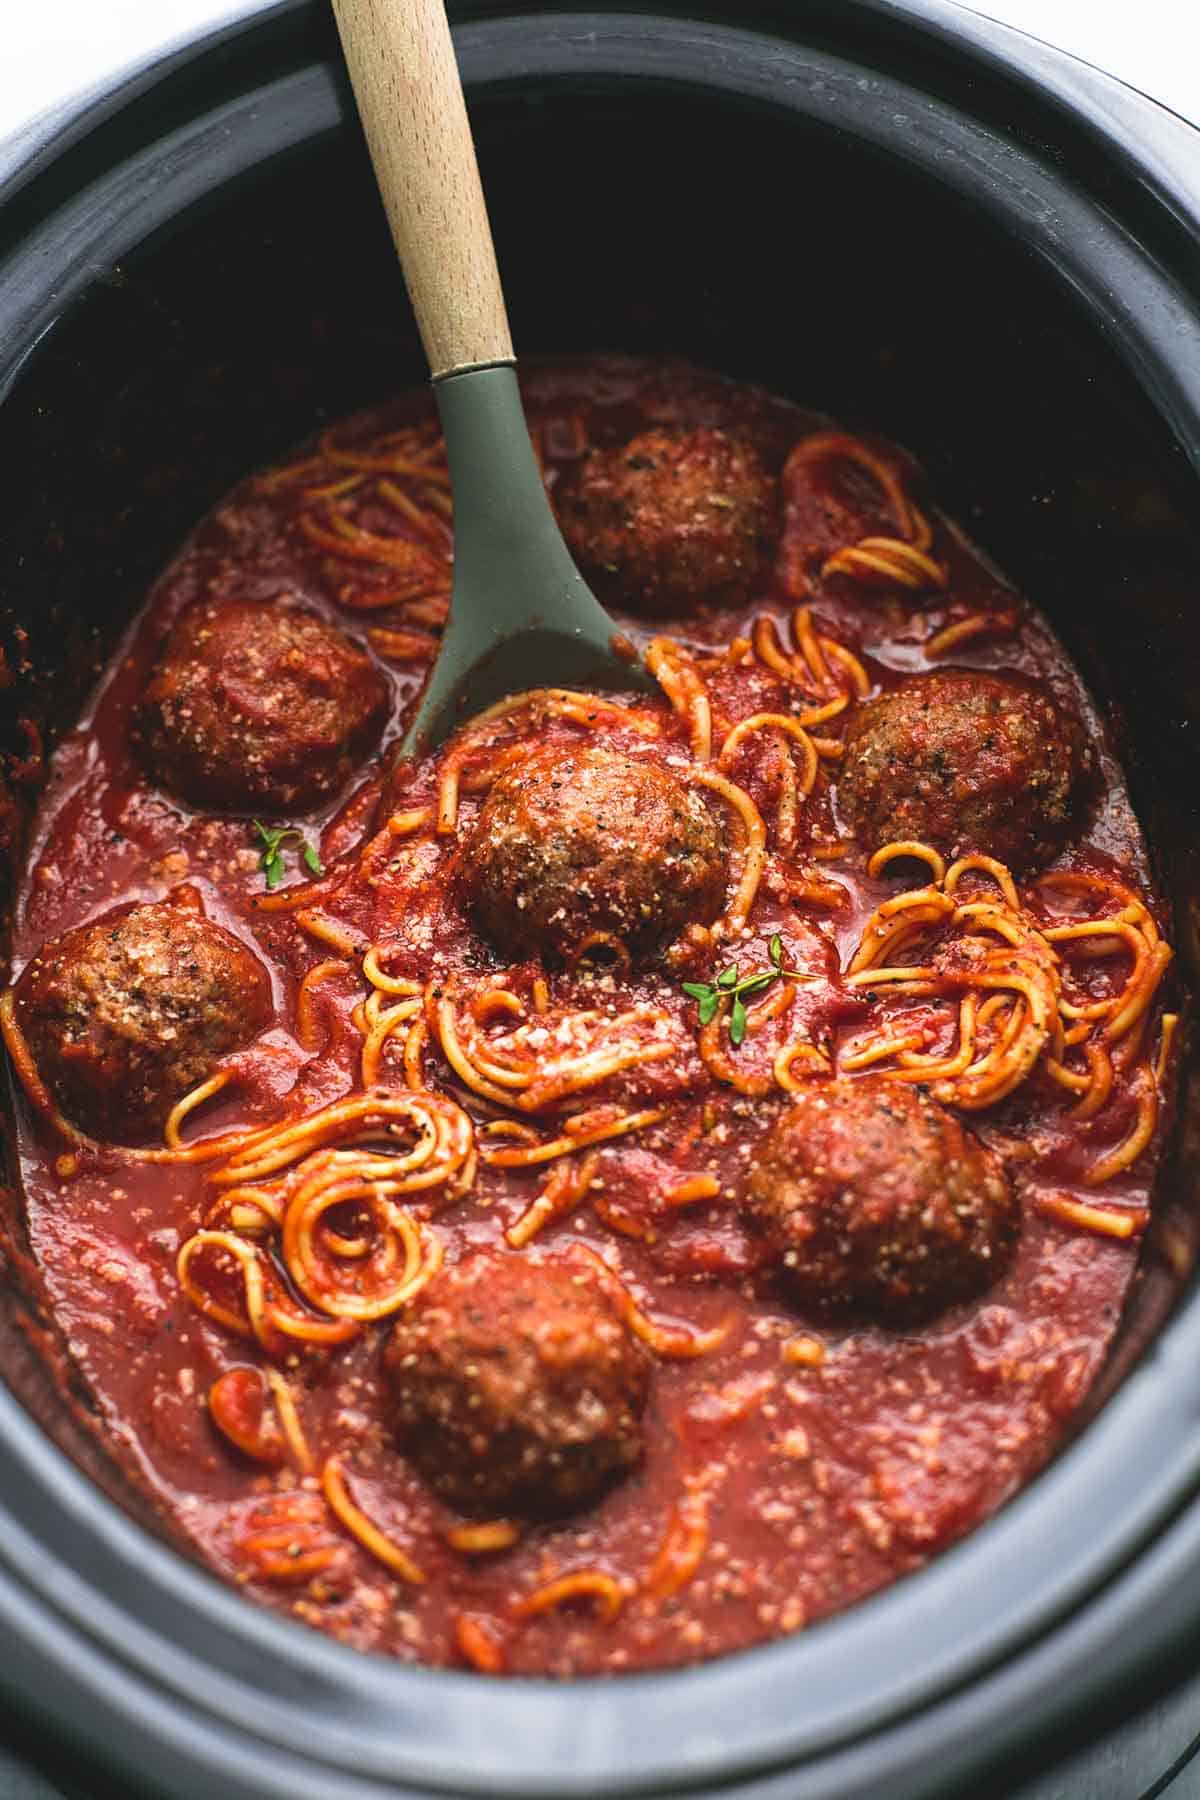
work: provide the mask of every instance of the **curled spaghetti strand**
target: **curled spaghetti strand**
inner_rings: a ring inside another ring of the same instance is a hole
[[[256,1504],[245,1519],[246,1528],[235,1539],[234,1550],[246,1567],[246,1575],[287,1586],[299,1586],[343,1563],[346,1549],[330,1528],[327,1506],[320,1495],[302,1490],[274,1494]]]
[[[377,1159],[385,1163],[390,1191],[410,1193],[446,1186],[458,1193],[474,1148],[471,1121],[453,1101],[435,1094],[380,1093],[355,1096],[335,1102],[297,1121],[288,1122],[257,1138],[254,1144],[231,1156],[223,1169],[211,1176],[214,1186],[253,1184],[301,1162],[311,1151],[326,1151],[351,1139],[384,1145],[386,1151]]]
[[[454,1549],[465,1555],[496,1554],[512,1547],[520,1540],[521,1530],[517,1523],[505,1518],[476,1523],[458,1524],[446,1532],[446,1542]]]
[[[591,1603],[600,1623],[611,1623],[621,1610],[625,1596],[621,1582],[603,1570],[588,1569],[575,1571],[544,1584],[518,1600],[513,1609],[517,1619],[528,1619],[555,1608],[583,1600]]]
[[[806,1079],[830,1073],[829,1057],[818,1047],[807,1041],[797,1041],[782,1048],[776,1055],[773,1065],[773,1074],[776,1084],[786,1092],[800,1093]]]
[[[667,1360],[688,1360],[706,1354],[725,1341],[731,1328],[731,1321],[727,1320],[708,1331],[698,1332],[690,1327],[667,1325],[651,1319],[640,1307],[624,1281],[599,1254],[585,1245],[573,1245],[571,1251],[572,1260],[583,1261],[594,1272],[621,1312],[630,1328],[655,1354]]]
[[[662,1543],[642,1583],[643,1592],[659,1600],[666,1599],[678,1592],[692,1580],[700,1567],[709,1539],[709,1496],[703,1488],[697,1485],[683,1495],[673,1506]]]
[[[504,1645],[488,1622],[469,1614],[461,1613],[456,1616],[454,1631],[455,1646],[465,1661],[482,1674],[502,1674],[508,1666]]]
[[[884,536],[869,536],[836,552],[825,561],[820,571],[823,580],[834,574],[842,574],[867,586],[895,585],[914,591],[945,588],[948,580],[946,569],[924,551],[903,540]]]
[[[839,1068],[848,1072],[879,1066],[892,1080],[927,1083],[936,1099],[968,1111],[994,1106],[1040,1071],[1050,1089],[1062,1093],[1079,1123],[1101,1118],[1121,1093],[1133,1095],[1134,1117],[1123,1138],[1094,1162],[1084,1178],[1088,1186],[1104,1185],[1132,1166],[1150,1144],[1158,1122],[1160,1075],[1142,1051],[1146,1022],[1171,956],[1146,905],[1124,883],[1085,871],[1051,871],[1024,897],[1004,863],[980,853],[960,857],[948,868],[925,846],[896,842],[877,850],[867,869],[881,875],[893,860],[915,857],[927,864],[928,885],[893,896],[876,907],[848,964],[847,983],[867,995],[885,994],[891,1015],[888,1027],[873,1027],[839,1053]],[[957,1011],[953,1039],[947,1047],[928,1050],[926,1034],[941,1034],[927,1007],[910,1020],[895,1005],[905,999],[953,1001]],[[1105,966],[1125,957],[1129,970],[1102,994],[1077,987],[1076,958]],[[1046,916],[1047,907],[1065,899],[1071,906],[1101,906],[1101,913]]]
[[[370,1094],[339,1101],[301,1120],[284,1124],[236,1152],[210,1179],[218,1191],[210,1223],[186,1241],[178,1257],[178,1280],[193,1304],[214,1321],[275,1351],[282,1336],[318,1344],[343,1342],[365,1324],[398,1312],[431,1280],[441,1266],[444,1250],[439,1236],[401,1202],[410,1196],[439,1193],[443,1199],[458,1197],[474,1180],[474,1130],[464,1112],[444,1096],[406,1091],[396,1094]],[[234,1266],[241,1280],[241,1306],[232,1306],[196,1273],[216,1255]],[[282,1300],[263,1238],[269,1237],[295,1292],[314,1310],[307,1316]]]
[[[793,482],[798,472],[823,463],[847,462],[867,474],[876,485],[894,521],[898,538],[922,551],[927,551],[932,541],[932,528],[914,505],[892,463],[860,439],[844,432],[830,431],[813,434],[801,440],[793,449],[784,468],[782,479],[785,488]]]
[[[641,1004],[614,1016],[594,1009],[565,1015],[551,1039],[556,1047],[548,1053],[546,1015],[535,1014],[498,1038],[486,1038],[455,985],[429,983],[425,999],[425,1019],[431,1035],[451,1069],[468,1090],[497,1106],[535,1114],[574,1094],[581,1093],[625,1070],[678,1055],[679,1040],[671,1033],[671,1018],[659,1007]]]
[[[422,1585],[425,1580],[424,1572],[403,1549],[373,1523],[351,1498],[340,1456],[330,1456],[324,1463],[321,1478],[322,1491],[329,1506],[345,1529],[377,1560],[410,1585]]]
[[[586,1147],[621,1137],[659,1123],[667,1116],[666,1109],[658,1107],[625,1114],[611,1108],[603,1108],[568,1119],[563,1134],[545,1143],[539,1143],[533,1133],[528,1141],[509,1148],[480,1148],[481,1160],[486,1164],[499,1167],[529,1167],[559,1158]],[[489,1128],[492,1135],[514,1136],[510,1121],[497,1121]]]
[[[1119,1209],[1114,1207],[1088,1204],[1065,1194],[1039,1195],[1036,1204],[1040,1214],[1068,1226],[1119,1240],[1129,1239],[1142,1231],[1148,1221],[1148,1210],[1143,1207]]]
[[[792,716],[780,713],[761,712],[745,718],[730,730],[722,744],[718,758],[718,771],[727,776],[733,767],[739,750],[748,736],[768,731],[781,741],[783,781],[777,825],[777,836],[782,847],[789,847],[796,841],[797,807],[810,796],[817,781],[819,760],[816,743],[802,723]],[[799,767],[793,764],[793,746]]]
[[[659,637],[652,640],[645,653],[646,668],[659,683],[675,711],[688,725],[692,754],[697,762],[709,762],[712,752],[712,714],[707,689],[693,661],[673,640]]]
[[[757,894],[766,863],[766,829],[760,813],[749,795],[720,772],[712,769],[693,767],[689,772],[692,779],[711,790],[724,800],[739,820],[743,833],[742,865],[737,884],[727,906],[723,926],[725,932],[732,936],[744,927]]]
[[[980,638],[1011,635],[1017,628],[1018,613],[1015,607],[1002,612],[982,612],[969,615],[941,628],[926,639],[923,647],[927,658],[938,658],[948,654],[962,645]]]
[[[536,1199],[516,1223],[504,1232],[505,1239],[513,1249],[522,1249],[551,1221],[565,1216],[586,1197],[594,1175],[597,1161],[597,1152],[592,1152],[582,1158],[578,1164],[559,1162]]]

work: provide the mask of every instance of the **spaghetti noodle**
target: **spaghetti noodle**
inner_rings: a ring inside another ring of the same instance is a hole
[[[960,858],[948,870],[926,846],[898,842],[875,853],[870,872],[883,874],[894,860],[925,860],[933,879],[927,884],[878,905],[850,962],[848,980],[862,992],[884,992],[892,1035],[872,1030],[852,1050],[842,1049],[838,1065],[847,1070],[891,1063],[890,1079],[928,1083],[938,1099],[969,1111],[994,1106],[1040,1069],[1075,1101],[1073,1116],[1086,1121],[1103,1116],[1114,1090],[1112,1047],[1130,1040],[1153,1001],[1171,958],[1146,907],[1123,884],[1088,874],[1056,871],[1042,877],[1024,898],[1006,866],[983,854]],[[1100,1186],[1133,1166],[1151,1141],[1158,1116],[1158,1084],[1154,1068],[1143,1061],[1131,1077],[1136,1119],[1121,1141],[1094,1161],[1085,1179]],[[1086,1000],[1073,985],[1071,954],[1097,950],[1129,955],[1130,970],[1118,990]],[[957,1035],[949,1046],[927,1054],[924,1022],[907,1031],[900,995],[913,1003],[958,997]],[[1046,911],[1059,894],[1096,900],[1116,911],[1061,922]],[[995,884],[998,898],[962,900],[959,887],[972,874]],[[1082,1053],[1082,1068],[1064,1060],[1074,1050]]]
[[[709,1539],[709,1498],[703,1487],[697,1486],[677,1501],[672,1511],[663,1540],[643,1583],[643,1591],[659,1601],[673,1596],[691,1581],[700,1567]]]
[[[584,1600],[593,1604],[601,1623],[611,1623],[617,1616],[624,1602],[625,1594],[621,1584],[606,1571],[587,1569],[573,1572],[546,1583],[520,1599],[514,1606],[514,1614],[519,1619],[528,1619],[550,1610]]]
[[[410,1585],[422,1585],[426,1579],[422,1570],[404,1550],[374,1524],[350,1496],[341,1458],[336,1455],[326,1459],[321,1476],[322,1491],[329,1506],[344,1527],[379,1562]]]

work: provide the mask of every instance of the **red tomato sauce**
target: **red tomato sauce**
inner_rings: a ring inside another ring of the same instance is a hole
[[[463,1520],[435,1497],[396,1444],[382,1359],[389,1319],[357,1325],[341,1344],[258,1338],[203,1314],[179,1285],[179,1249],[212,1216],[221,1162],[150,1164],[63,1138],[27,1108],[19,1125],[30,1238],[53,1311],[115,1455],[205,1561],[256,1600],[355,1646],[420,1663],[563,1675],[672,1665],[714,1656],[803,1628],[910,1572],[985,1519],[1045,1463],[1101,1366],[1134,1268],[1167,1107],[1169,1037],[1154,993],[1102,1108],[1074,1113],[1088,1071],[1064,1051],[1073,1091],[1039,1068],[995,1104],[960,1116],[1003,1160],[1021,1201],[1021,1231],[1014,1257],[987,1293],[910,1328],[790,1305],[738,1205],[761,1133],[790,1103],[772,1070],[789,1043],[815,1045],[826,1065],[916,1023],[929,1054],[953,1042],[955,1004],[852,981],[849,968],[876,907],[931,878],[911,859],[872,874],[836,811],[837,744],[860,699],[840,662],[828,678],[847,706],[811,731],[830,745],[780,854],[781,746],[768,730],[745,742],[729,771],[768,825],[767,861],[743,932],[629,968],[599,952],[573,969],[508,957],[476,927],[452,883],[456,855],[484,796],[463,780],[456,831],[387,832],[387,819],[438,807],[445,760],[426,758],[391,772],[386,747],[328,813],[295,820],[325,868],[313,878],[288,840],[282,884],[266,893],[262,841],[246,816],[193,813],[156,787],[130,749],[129,722],[167,623],[197,596],[292,597],[368,642],[392,685],[395,740],[433,656],[449,590],[451,541],[442,485],[412,474],[396,442],[437,461],[431,401],[420,393],[338,425],[278,470],[246,479],[197,529],[155,587],[79,725],[57,751],[17,912],[15,972],[49,939],[121,905],[187,891],[269,969],[275,1022],[224,1064],[235,1077],[184,1125],[186,1140],[298,1119],[362,1090],[364,951],[376,945],[389,978],[427,988],[409,1019],[377,1045],[376,1088],[406,1093],[406,1046],[427,1089],[457,1102],[483,1147],[551,1142],[568,1117],[600,1108],[600,1124],[646,1112],[654,1122],[571,1152],[590,1181],[519,1248],[506,1241],[563,1159],[509,1168],[481,1156],[465,1193],[411,1196],[411,1212],[451,1266],[472,1248],[504,1257],[603,1258],[658,1336],[640,1465],[577,1514],[516,1524],[515,1541],[489,1551],[453,1547]],[[815,704],[755,655],[755,621],[767,616],[788,659],[800,604],[816,632],[857,658],[873,693],[928,667],[1014,671],[1038,681],[1082,716],[1097,754],[1093,789],[1054,868],[1120,884],[1161,924],[1141,837],[1100,721],[1046,623],[925,498],[907,457],[867,441],[931,520],[935,588],[802,563],[819,529],[785,486],[778,553],[750,598],[657,620],[619,614],[636,643],[666,635],[704,675],[716,747],[740,719]],[[676,365],[607,358],[534,367],[524,380],[529,418],[550,488],[588,451],[652,427],[714,426],[746,436],[775,478],[798,442],[830,427],[781,400]],[[512,1016],[477,1027],[485,1045],[524,1029],[521,1052],[547,1069],[580,1039],[582,1013],[643,1048],[657,1034],[670,1050],[523,1113],[471,1092],[441,1051],[435,1009],[499,987],[515,998]],[[497,724],[499,743],[601,741],[677,768],[690,763],[694,718],[663,697],[624,695],[625,714],[538,711]],[[696,1003],[681,985],[772,968],[775,937],[781,961],[806,979],[779,978],[747,1004],[781,1004],[734,1046],[720,1018],[705,1060]],[[885,496],[853,462],[839,473],[842,509],[862,538],[907,542]],[[1060,942],[1076,1001],[1109,1004],[1130,972],[1123,952],[1082,960]],[[1031,919],[1113,916],[1121,897],[1087,905],[1033,876],[1019,883]],[[390,1567],[328,1501],[331,1458],[355,1507],[401,1557]],[[1150,1144],[1102,1185],[1088,1174],[1134,1132],[1152,1108]],[[302,1466],[258,1370],[284,1377],[309,1463]],[[739,822],[711,790],[736,880],[745,858]],[[314,1313],[275,1261],[273,1278],[298,1317]],[[218,1267],[209,1283],[238,1314],[238,1279]],[[297,910],[333,926],[333,943],[297,922]],[[264,907],[305,883],[306,907]],[[526,1604],[580,1572],[577,1592]],[[221,1430],[207,1398],[220,1377],[225,1383]],[[325,961],[334,969],[298,998],[303,977]],[[962,891],[995,897],[977,872]],[[939,635],[967,623],[939,656]]]

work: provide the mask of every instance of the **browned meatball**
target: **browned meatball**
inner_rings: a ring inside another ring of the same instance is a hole
[[[233,600],[197,603],[183,611],[165,641],[135,718],[135,737],[146,769],[159,784],[189,803],[226,810],[283,813],[308,810],[340,790],[356,766],[378,743],[388,712],[388,683],[365,651],[329,622],[284,601]]]
[[[1017,1236],[1017,1206],[1001,1162],[940,1105],[913,1085],[868,1076],[811,1083],[765,1134],[742,1201],[748,1221],[763,1234],[783,1284],[797,1302],[828,1310],[851,1309],[891,1320],[918,1320],[983,1291],[1002,1271]]]
[[[400,1441],[436,1492],[449,1503],[467,1512],[561,1513],[585,1502],[638,1461],[642,1450],[641,1418],[650,1385],[649,1358],[592,1277],[569,1266],[479,1254],[436,1277],[398,1321],[385,1354]]]
[[[773,537],[776,519],[776,485],[750,446],[715,429],[683,431],[647,430],[619,449],[595,449],[563,481],[555,496],[562,532],[580,565],[598,585],[633,608],[656,612],[680,611],[706,600],[732,600],[743,596],[759,574]]]
[[[222,1056],[252,1040],[271,1016],[270,984],[262,965],[236,938],[195,911],[173,903],[154,903],[110,915],[45,944],[25,969],[16,991],[16,1014],[43,1082],[66,1118],[106,1142],[138,1142],[159,1130],[175,1101],[213,1074]]]
[[[727,868],[721,827],[697,793],[666,768],[611,749],[559,742],[534,750],[495,782],[465,845],[458,877],[460,889],[482,927],[505,952],[569,957],[597,932],[617,937],[635,955],[648,953],[691,921],[710,922],[722,903]]]
[[[915,675],[861,709],[848,731],[838,786],[838,801],[846,820],[867,849],[895,840],[920,840],[950,854],[970,849],[990,854],[1021,870],[1049,859],[1071,829],[1074,806],[1090,765],[1090,752],[1080,723],[1041,689],[1019,678],[965,670]]]

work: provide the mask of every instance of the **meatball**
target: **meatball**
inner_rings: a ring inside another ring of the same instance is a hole
[[[895,840],[920,840],[950,854],[976,849],[1022,869],[1038,866],[1057,850],[1071,827],[1074,804],[1090,767],[1090,750],[1079,722],[1034,684],[1011,676],[953,669],[914,676],[862,708],[848,730],[838,786],[839,805],[849,825],[868,849]]]
[[[697,793],[666,768],[613,749],[563,742],[535,749],[495,781],[464,848],[458,871],[459,888],[482,928],[507,953],[570,957],[597,933],[618,938],[634,956],[650,952],[689,922],[709,923],[722,904],[726,873],[723,831]]]
[[[136,1143],[159,1131],[175,1102],[214,1073],[221,1056],[248,1043],[271,1017],[270,985],[263,966],[235,937],[196,911],[167,902],[141,905],[83,926],[45,944],[27,966],[15,991],[16,1016],[44,1084],[64,1115],[96,1139]]]
[[[1017,1205],[1001,1162],[937,1102],[914,1086],[866,1076],[811,1083],[765,1134],[746,1185],[743,1207],[749,1225],[761,1235],[783,1284],[795,1301],[822,1309],[863,1311],[889,1321],[916,1321],[982,1292],[1002,1271],[1017,1235]]]
[[[700,601],[741,599],[759,574],[773,537],[776,518],[776,485],[750,446],[715,429],[683,431],[647,430],[619,449],[595,449],[563,480],[555,496],[562,532],[583,570],[599,585],[632,608],[655,612],[682,612]]]
[[[641,1417],[649,1391],[650,1359],[592,1277],[563,1265],[478,1254],[434,1279],[397,1322],[385,1354],[400,1442],[439,1496],[464,1512],[563,1513],[589,1500],[612,1479],[632,1469],[642,1451]]]
[[[335,626],[287,602],[232,599],[198,603],[183,611],[166,639],[135,716],[134,733],[143,763],[156,781],[187,803],[224,810],[281,813],[309,810],[341,789],[359,761],[377,746],[388,713],[390,693],[384,676],[366,653]]]

